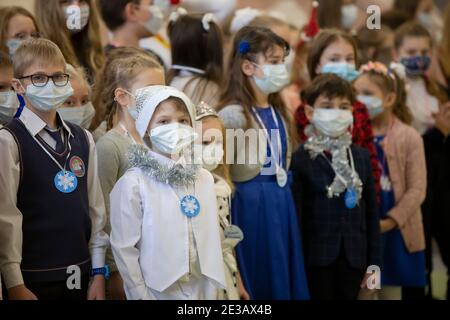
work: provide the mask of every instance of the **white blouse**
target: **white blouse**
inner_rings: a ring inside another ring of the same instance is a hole
[[[217,299],[218,288],[225,288],[224,264],[222,254],[216,200],[214,193],[214,180],[210,173],[203,169],[199,171],[195,185],[190,188],[173,188],[146,175],[142,169],[132,168],[125,173],[115,186],[110,195],[111,209],[111,244],[117,266],[124,281],[125,290],[128,299],[136,300],[145,299]],[[189,194],[194,194],[200,204],[200,214],[190,219],[181,212],[180,199]],[[168,164],[173,161],[152,152],[153,156],[163,163]]]

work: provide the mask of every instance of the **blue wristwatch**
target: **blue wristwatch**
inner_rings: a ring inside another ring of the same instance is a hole
[[[96,275],[104,275],[105,279],[109,279],[110,274],[109,267],[108,265],[103,266],[105,267],[99,268],[95,268],[91,270],[91,277],[94,277]]]

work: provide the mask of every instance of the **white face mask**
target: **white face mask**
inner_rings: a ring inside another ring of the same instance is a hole
[[[78,21],[78,17],[74,17],[74,13],[73,6],[78,6],[76,5],[71,5],[67,7],[66,7],[65,11],[66,19],[68,19],[68,21],[73,21],[78,22],[79,20],[79,25],[73,28],[69,28],[70,33],[77,33],[84,29],[87,25],[89,21],[90,13],[90,8],[88,4],[83,4],[79,6],[78,5],[80,15]]]
[[[169,0],[154,0],[154,5],[159,7],[163,14],[163,15],[167,17],[170,13],[171,9],[171,1]]]
[[[224,152],[222,143],[212,143],[208,145],[207,146],[199,145],[199,150],[201,150],[202,162],[202,167],[210,172],[214,171],[219,165],[223,160]]]
[[[6,92],[0,92],[0,114],[1,114],[7,117],[13,117],[19,107],[19,101],[15,92],[13,91],[10,91]]]
[[[358,17],[358,9],[357,5],[353,4],[349,4],[345,5],[341,5],[341,26],[346,29],[351,29],[352,27],[355,23]]]
[[[91,102],[89,102],[84,105],[79,107],[62,107],[58,109],[58,112],[61,116],[63,120],[73,123],[80,126],[88,129],[95,114],[95,110]]]
[[[153,146],[160,151],[166,154],[174,155],[178,155],[184,150],[191,145],[193,141],[197,138],[197,135],[192,127],[184,125],[177,122],[169,124],[160,126],[153,129],[151,131],[149,134],[152,145]]]
[[[326,136],[333,138],[336,138],[344,134],[353,123],[353,116],[352,112],[348,110],[333,109],[315,108],[313,115],[312,123],[316,129]]]
[[[152,5],[148,7],[148,9],[151,15],[149,19],[144,25],[145,28],[154,35],[158,34],[162,27],[164,22],[164,15],[160,8],[156,5]]]
[[[428,30],[432,30],[433,26],[433,18],[431,14],[431,13],[424,12],[420,12],[417,17],[419,22],[422,26]]]
[[[44,112],[48,112],[56,109],[62,105],[70,96],[72,96],[74,91],[69,82],[65,86],[61,87],[55,86],[52,80],[49,79],[48,83],[43,87],[37,87],[32,84],[29,84],[26,89],[25,94],[26,97],[32,106],[38,110]]]
[[[285,64],[269,65],[261,65],[254,64],[262,70],[264,75],[260,78],[255,76],[253,77],[257,86],[263,93],[267,94],[271,94],[279,91],[289,84],[289,75]]]

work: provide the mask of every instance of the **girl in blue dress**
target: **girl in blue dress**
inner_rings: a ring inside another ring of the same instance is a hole
[[[306,280],[300,235],[295,207],[290,187],[291,179],[288,171],[292,150],[291,123],[286,109],[278,92],[289,83],[289,76],[284,63],[285,58],[289,52],[289,44],[266,28],[245,27],[236,34],[229,63],[229,74],[226,87],[219,106],[219,115],[224,122],[227,129],[236,129],[227,131],[227,143],[233,156],[227,159],[236,189],[232,204],[232,221],[243,230],[244,240],[236,247],[238,263],[242,279],[252,299],[308,299],[309,295]]]
[[[381,276],[381,286],[380,299],[397,300],[402,299],[402,288],[408,287],[423,291],[426,284],[425,277],[425,258],[424,253],[425,245],[421,211],[420,207],[424,199],[426,190],[426,172],[424,150],[422,139],[418,132],[408,125],[412,118],[405,103],[404,84],[394,71],[386,68],[382,63],[370,63],[362,67],[362,75],[353,83],[359,95],[358,99],[367,105],[373,126],[379,166],[382,173],[381,179],[380,228],[383,235],[383,253],[384,261]]]

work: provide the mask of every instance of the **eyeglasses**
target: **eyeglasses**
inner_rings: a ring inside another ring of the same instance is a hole
[[[34,38],[35,39],[44,37],[42,36],[44,35],[40,32],[34,32],[30,33],[22,32],[23,33],[19,33],[15,35],[14,34],[14,39],[22,40],[26,40],[30,38]]]
[[[50,78],[53,82],[55,86],[59,87],[63,87],[67,85],[70,77],[68,74],[60,73],[61,74],[57,74],[50,76],[43,74],[36,74],[19,78],[20,80],[30,78],[33,85],[37,87],[42,87],[46,86]]]

